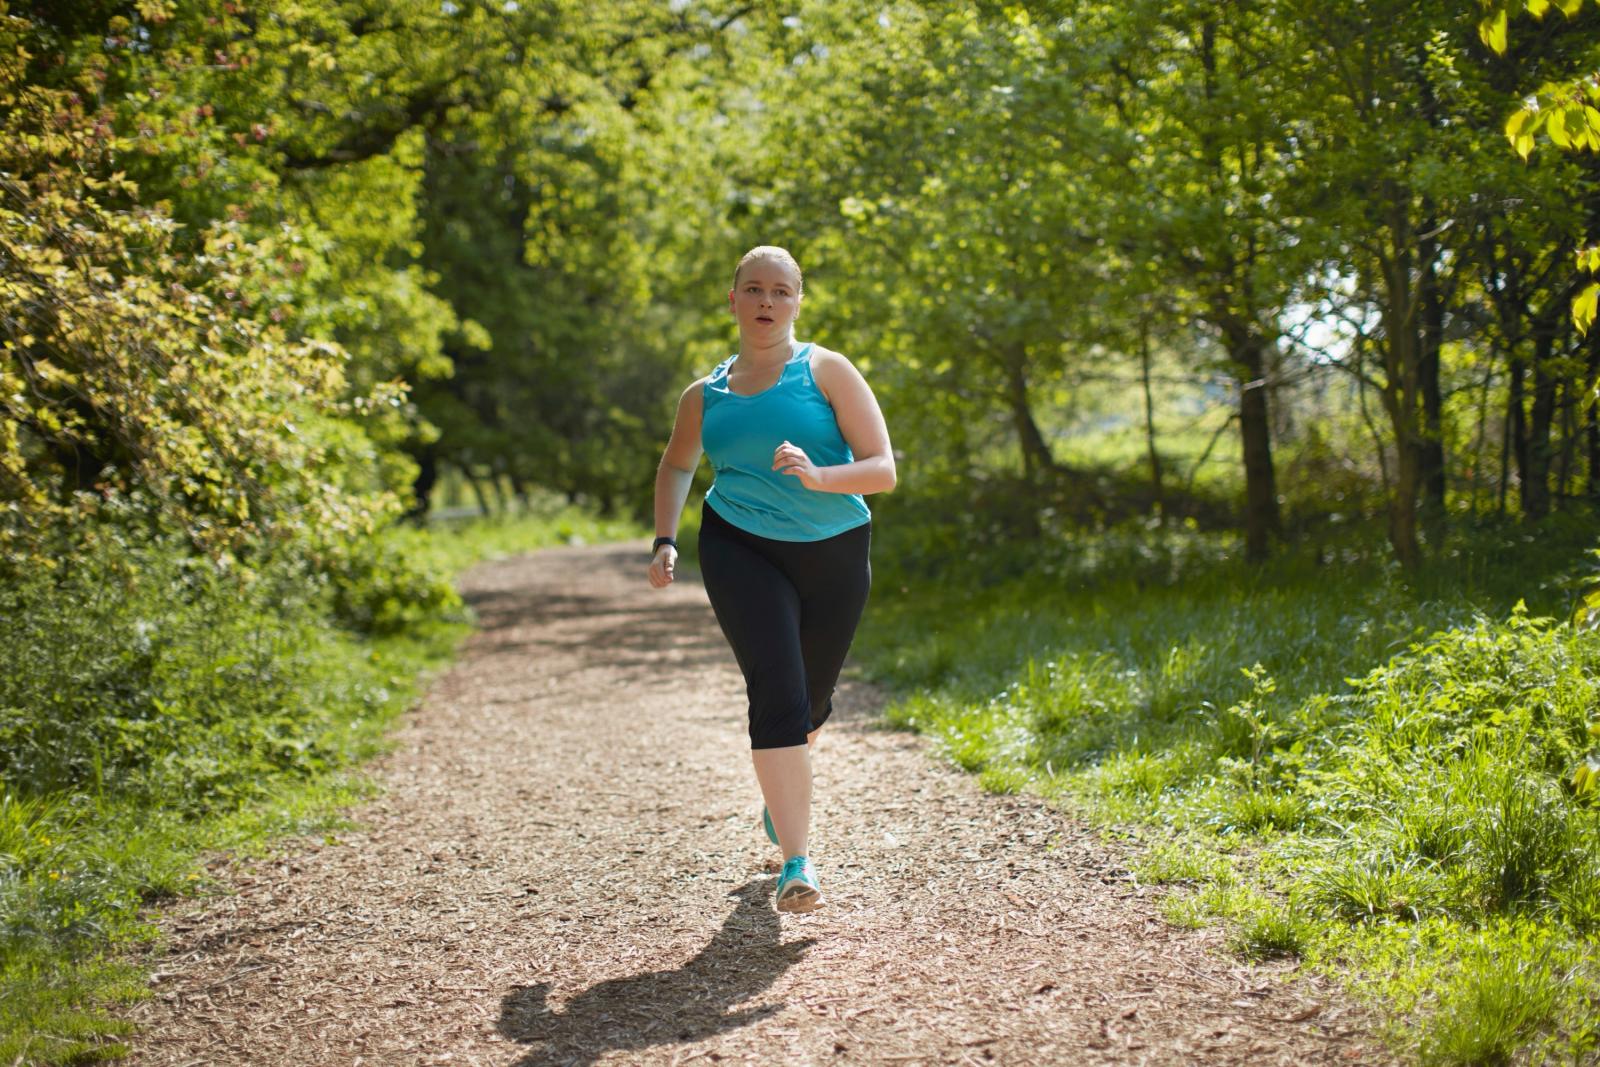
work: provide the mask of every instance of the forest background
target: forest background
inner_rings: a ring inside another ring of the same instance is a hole
[[[118,1055],[116,1003],[141,993],[142,906],[194,885],[196,850],[317,828],[363,787],[354,769],[468,623],[451,576],[476,554],[638,532],[678,390],[732,350],[725,296],[738,255],[758,242],[789,246],[808,272],[801,332],[851,355],[874,386],[893,430],[903,486],[879,505],[878,587],[862,663],[900,693],[891,720],[929,733],[993,789],[1035,789],[1138,841],[1175,923],[1227,922],[1245,955],[1293,953],[1387,1004],[1397,1048],[1429,1062],[1592,1061],[1600,1047],[1600,819],[1595,806],[1597,649],[1588,599],[1600,478],[1595,268],[1600,268],[1600,8],[1577,1],[908,3],[571,0],[143,0],[0,4],[0,1061],[69,1062]],[[433,517],[460,505],[519,520],[445,534]]]

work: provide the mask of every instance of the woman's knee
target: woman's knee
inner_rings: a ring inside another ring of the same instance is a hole
[[[820,698],[813,697],[810,703],[810,724],[813,731],[821,727],[828,720],[832,713],[833,707],[831,694]]]
[[[784,748],[807,744],[810,732],[821,723],[812,722],[808,700],[792,697],[784,700],[751,701],[749,718],[749,732],[752,749]]]

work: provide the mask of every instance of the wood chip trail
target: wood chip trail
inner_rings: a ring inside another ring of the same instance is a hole
[[[1132,881],[1111,845],[1033,799],[985,795],[971,778],[930,758],[924,740],[874,726],[875,692],[847,684],[818,754],[813,852],[829,904],[810,916],[778,916],[771,908],[776,852],[764,839],[743,721],[743,684],[695,578],[656,593],[644,581],[644,545],[561,548],[478,566],[462,582],[482,626],[399,729],[397,749],[377,765],[387,792],[353,814],[360,829],[225,872],[231,892],[167,909],[160,921],[170,937],[149,1000],[135,1008],[134,1063],[183,1065],[484,1064],[1334,1064],[1390,1062],[1363,1019],[1326,987],[1283,979],[1287,965],[1246,967],[1222,951],[1218,933],[1175,930],[1160,921],[1155,892]]]

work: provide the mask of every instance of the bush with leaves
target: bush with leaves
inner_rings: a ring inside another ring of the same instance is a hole
[[[178,223],[160,209],[136,204],[137,188],[109,163],[122,144],[104,112],[91,111],[77,93],[27,83],[25,20],[0,14],[0,568],[11,572],[55,562],[42,548],[54,528],[96,521],[109,493],[130,491],[214,559],[242,558],[277,543],[304,542],[315,556],[340,541],[371,532],[400,509],[399,495],[370,476],[379,457],[361,422],[403,403],[404,386],[382,382],[359,394],[346,385],[343,349],[312,338],[290,338],[264,305],[282,267],[251,245],[238,221],[217,222],[201,235],[199,255],[181,254]]]
[[[235,807],[284,774],[305,775],[326,769],[336,746],[328,740],[336,704],[310,664],[323,640],[318,584],[294,558],[269,559],[256,568],[228,568],[191,553],[180,534],[147,535],[135,525],[102,525],[88,542],[62,546],[66,564],[27,571],[0,586],[0,782],[31,795],[77,790],[199,811]]]

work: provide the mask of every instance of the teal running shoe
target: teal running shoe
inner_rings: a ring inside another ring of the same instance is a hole
[[[772,844],[776,846],[780,844],[768,809],[764,804],[762,814],[762,823],[767,837]]]
[[[779,878],[775,898],[775,907],[780,912],[809,912],[821,906],[823,901],[813,867],[807,857],[797,856],[786,861]]]

